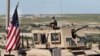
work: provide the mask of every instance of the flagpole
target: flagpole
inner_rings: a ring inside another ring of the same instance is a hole
[[[7,0],[6,4],[7,2],[7,7],[6,18],[6,31],[7,33],[7,29],[10,19],[10,0]]]
[[[7,5],[7,9],[6,18],[6,32],[8,35],[8,31],[7,28],[9,24],[10,18],[10,0],[8,0],[6,1]],[[9,56],[11,52],[9,50]]]

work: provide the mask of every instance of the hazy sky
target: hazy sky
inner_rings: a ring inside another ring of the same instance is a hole
[[[11,0],[11,15],[12,13],[13,12],[16,5],[18,1],[20,2],[19,8],[18,9],[19,13],[24,14],[50,14],[65,13],[70,14],[71,12],[71,14],[75,13],[73,14],[82,13],[100,13],[100,0],[61,0],[62,2],[62,12],[61,9],[60,0],[15,0]],[[6,0],[0,0],[0,16],[2,14],[6,14]]]

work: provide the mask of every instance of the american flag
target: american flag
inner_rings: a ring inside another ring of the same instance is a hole
[[[20,45],[20,36],[19,38],[20,35],[19,22],[17,11],[18,4],[15,9],[14,13],[12,17],[12,19],[9,23],[8,28],[8,34],[6,40],[7,38],[6,51],[16,50],[19,49]]]

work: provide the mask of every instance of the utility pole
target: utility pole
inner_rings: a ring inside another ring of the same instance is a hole
[[[6,1],[7,5],[6,17],[6,30],[7,32],[7,28],[9,24],[10,18],[10,0],[8,0]]]

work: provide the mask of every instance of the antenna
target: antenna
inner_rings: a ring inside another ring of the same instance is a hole
[[[61,15],[63,11],[62,4],[62,0],[60,0],[60,11]]]

